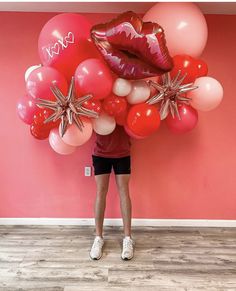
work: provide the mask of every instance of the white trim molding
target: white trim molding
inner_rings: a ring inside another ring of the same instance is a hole
[[[132,221],[132,226],[143,226],[166,227],[236,227],[236,220],[231,220],[199,219],[141,219],[133,218]],[[80,226],[94,226],[94,218],[0,218],[0,225],[46,225],[44,226],[51,225],[66,225],[71,226],[75,225]],[[122,226],[122,219],[118,218],[104,218],[104,226]]]

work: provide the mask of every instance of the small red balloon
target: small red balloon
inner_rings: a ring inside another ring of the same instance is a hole
[[[43,140],[45,139],[48,138],[51,129],[47,127],[43,127],[34,123],[30,126],[30,131],[33,137],[34,136],[36,139]]]
[[[125,111],[127,107],[127,102],[125,98],[123,97],[119,97],[113,94],[103,100],[103,108],[105,112],[112,116],[118,116],[124,112],[126,112]]]
[[[208,74],[208,68],[207,64],[202,60],[198,59],[196,60],[196,64],[198,71],[198,76],[196,77],[200,77],[205,76]]]
[[[44,122],[53,112],[52,110],[48,109],[41,109],[34,115],[33,120],[33,124],[38,126],[39,127],[46,129],[47,128],[51,130],[51,129],[57,127],[55,126],[59,126],[60,120],[60,119],[56,121],[55,122],[51,121],[47,123],[44,123]]]
[[[188,105],[182,104],[184,105],[179,105],[179,111],[180,119],[176,116],[173,118],[171,114],[168,115],[166,119],[166,123],[169,130],[176,134],[185,133],[192,130],[197,124],[198,120],[198,113],[195,109]]]
[[[177,75],[179,70],[181,70],[181,72],[180,76],[182,76],[185,74],[187,74],[185,78],[182,83],[183,84],[193,83],[198,76],[198,69],[196,64],[196,60],[190,56],[186,55],[177,55],[173,57],[174,67],[170,73],[172,78],[173,78]]]
[[[99,113],[101,112],[102,106],[100,101],[93,98],[92,98],[88,100],[83,103],[83,107],[85,107],[85,108],[93,111]]]
[[[157,131],[160,125],[160,116],[158,111],[156,107],[152,105],[149,105],[145,103],[140,103],[142,104],[133,105],[129,111],[127,118],[127,125],[130,130],[136,135],[140,137],[145,137]]]

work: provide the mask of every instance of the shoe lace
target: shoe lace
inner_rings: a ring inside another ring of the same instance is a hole
[[[123,242],[123,248],[133,249],[131,248],[133,248],[133,244],[131,239],[124,239]]]
[[[102,240],[99,238],[95,238],[93,245],[93,248],[101,248],[102,244]]]

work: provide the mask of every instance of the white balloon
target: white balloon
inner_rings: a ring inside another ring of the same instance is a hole
[[[151,91],[149,86],[145,81],[141,80],[136,80],[138,81],[133,81],[132,85],[132,89],[130,93],[127,97],[127,101],[131,104],[136,104],[144,102],[150,97],[150,93]]]
[[[31,73],[32,72],[36,69],[41,67],[43,65],[40,64],[38,65],[34,65],[29,67],[25,72],[25,81],[26,83],[29,76]]]
[[[115,118],[109,115],[104,112],[103,112],[101,113],[100,113],[99,117],[92,120],[93,124],[93,128],[95,132],[101,135],[107,135],[113,132],[116,126],[116,123]]]
[[[117,78],[114,83],[113,86],[113,93],[118,96],[126,96],[131,92],[132,86],[131,82],[127,80],[121,78]]]

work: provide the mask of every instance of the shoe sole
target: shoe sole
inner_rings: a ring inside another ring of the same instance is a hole
[[[128,261],[130,260],[135,256],[133,256],[130,258],[123,258],[121,255],[121,259],[124,261]]]

